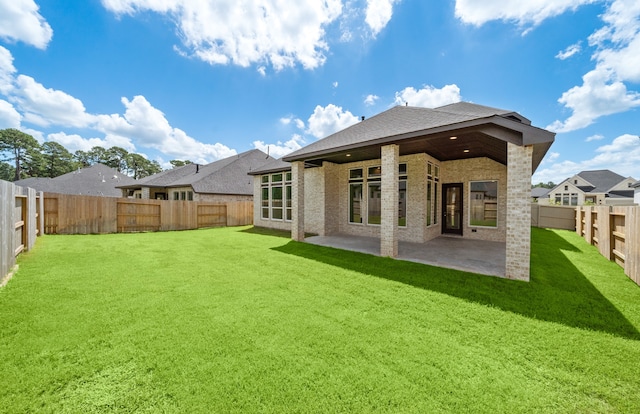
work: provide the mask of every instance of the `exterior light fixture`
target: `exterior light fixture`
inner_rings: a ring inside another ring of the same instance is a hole
[[[463,151],[464,153],[468,153],[471,151],[468,149],[464,149]]]
[[[455,140],[459,137],[455,136],[452,136],[448,139],[453,140]]]
[[[345,155],[347,156],[345,157],[351,157],[351,154],[349,153]]]

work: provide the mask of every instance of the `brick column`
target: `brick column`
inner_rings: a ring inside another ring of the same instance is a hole
[[[304,241],[304,166],[304,162],[300,161],[296,161],[291,164],[292,172],[292,215],[291,236],[294,241]]]
[[[530,251],[531,217],[530,196],[533,146],[523,146],[507,143],[507,190],[506,243],[506,278],[529,281],[530,277]]]
[[[150,188],[148,187],[142,187],[141,192],[141,198],[144,199],[150,199]]]
[[[397,257],[398,251],[398,191],[398,169],[399,149],[398,145],[392,144],[381,148],[381,216],[381,221],[380,238],[381,248],[380,252],[381,256]]]

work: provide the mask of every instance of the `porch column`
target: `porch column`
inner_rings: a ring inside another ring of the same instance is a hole
[[[398,170],[399,148],[396,144],[381,147],[381,221],[380,238],[381,248],[380,252],[381,256],[397,257],[398,253]]]
[[[291,236],[294,241],[304,241],[304,166],[304,162],[300,161],[296,161],[291,163],[292,175],[292,213]]]
[[[530,257],[531,215],[530,196],[533,146],[520,146],[507,142],[507,191],[506,244],[506,277],[510,279],[529,281],[530,277]]]

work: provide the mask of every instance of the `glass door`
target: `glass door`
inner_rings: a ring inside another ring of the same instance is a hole
[[[443,214],[442,229],[442,233],[449,233],[462,235],[463,188],[462,183],[458,183],[454,184],[443,184],[442,187],[443,193],[442,210]]]

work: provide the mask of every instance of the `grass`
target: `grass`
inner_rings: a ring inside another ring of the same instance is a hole
[[[0,292],[0,412],[88,413],[309,412],[524,412],[640,412],[640,289],[614,264],[601,257],[595,249],[570,232],[533,229],[532,282],[523,283],[294,242],[276,232],[250,228],[228,228],[186,232],[42,237],[34,250],[19,257],[19,272]]]

